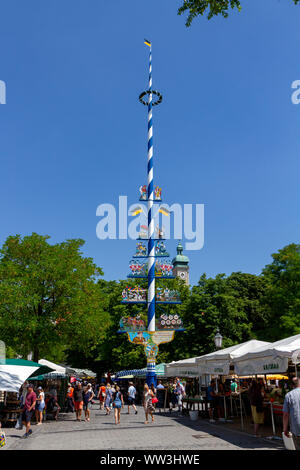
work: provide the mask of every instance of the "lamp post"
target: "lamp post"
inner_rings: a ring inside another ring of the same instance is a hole
[[[223,338],[219,331],[219,327],[217,330],[216,336],[215,334],[214,340],[215,346],[217,350],[220,349],[222,349],[222,344]]]

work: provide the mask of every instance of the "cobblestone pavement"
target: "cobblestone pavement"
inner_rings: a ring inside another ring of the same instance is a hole
[[[32,425],[33,434],[28,439],[21,439],[24,431],[9,429],[5,430],[7,437],[7,445],[4,449],[23,450],[115,450],[119,449],[133,450],[137,449],[158,450],[240,450],[244,449],[263,450],[283,449],[282,445],[263,439],[253,437],[244,433],[226,429],[226,425],[211,424],[203,420],[191,421],[189,417],[183,417],[168,413],[160,415],[156,414],[154,423],[144,424],[144,415],[143,408],[139,407],[137,416],[132,412],[128,415],[126,406],[121,413],[121,425],[115,425],[113,414],[106,416],[95,403],[91,409],[91,422],[75,422],[75,414],[61,414],[58,421],[47,421],[41,426]]]

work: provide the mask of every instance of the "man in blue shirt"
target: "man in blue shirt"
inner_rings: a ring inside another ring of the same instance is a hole
[[[288,425],[290,421],[290,428],[296,450],[300,450],[300,378],[293,378],[293,383],[294,389],[288,393],[285,397],[283,409],[283,433],[289,438]]]

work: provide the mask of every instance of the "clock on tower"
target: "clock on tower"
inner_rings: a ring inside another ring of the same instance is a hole
[[[182,253],[183,251],[183,247],[181,243],[182,242],[179,242],[177,248],[177,256],[172,260],[173,268],[173,275],[176,276],[184,281],[185,281],[186,285],[189,285],[189,259],[186,255],[185,257]]]

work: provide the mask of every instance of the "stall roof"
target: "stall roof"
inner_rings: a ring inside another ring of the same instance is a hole
[[[287,372],[288,366],[288,362],[291,358],[293,362],[297,362],[296,356],[300,355],[300,334],[269,344],[270,345],[258,348],[257,350],[247,353],[234,360],[235,368],[236,372],[240,375],[245,374],[258,374],[262,373],[266,374]]]
[[[166,373],[167,377],[173,377],[177,376],[186,377],[196,377],[199,375],[197,366],[196,361],[196,357],[192,358],[188,358],[183,360],[178,361],[174,361],[166,365]]]
[[[263,346],[263,345],[254,351],[249,351],[238,359],[243,360],[250,358],[260,358],[270,356],[277,356],[291,358],[294,352],[300,349],[300,334],[299,334],[271,343],[266,344],[268,345]]]
[[[78,376],[80,378],[92,378],[96,377],[96,373],[95,373],[92,371],[86,369],[72,368],[72,375]]]
[[[45,359],[42,359],[38,361],[40,365],[41,364],[50,367],[53,371],[54,374],[65,374],[63,375],[73,374],[75,370],[67,366],[64,366],[56,364],[50,361]]]
[[[190,365],[195,364],[196,366],[196,361],[197,357],[193,357],[195,358],[189,358],[177,361],[174,361],[168,364],[167,363],[167,367],[173,367],[185,365],[185,364]]]
[[[26,380],[38,375],[50,372],[54,369],[44,365],[23,359],[6,359],[3,364],[0,364],[0,390],[5,391],[18,392],[21,386]]]
[[[201,356],[196,359],[197,364],[204,363],[207,361],[211,361],[232,360],[243,355],[248,353],[252,351],[256,351],[259,348],[266,347],[272,343],[257,340],[253,339],[246,342],[242,343],[223,349]]]

